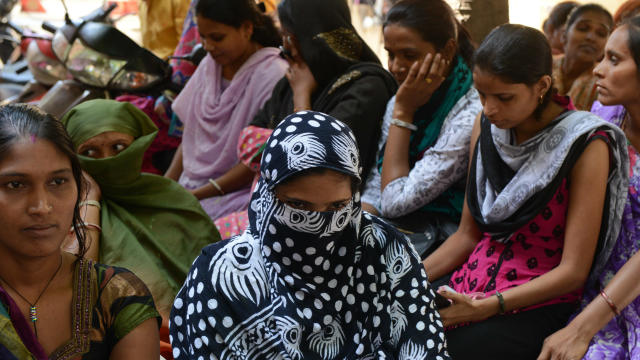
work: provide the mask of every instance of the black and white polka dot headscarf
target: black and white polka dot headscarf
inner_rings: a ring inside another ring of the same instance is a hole
[[[221,244],[215,244],[197,260],[175,303],[172,318],[172,336],[174,355],[188,354],[190,358],[202,358],[252,359],[447,359],[442,325],[432,302],[434,295],[428,284],[423,266],[406,238],[381,220],[362,212],[358,193],[354,194],[350,203],[339,211],[315,212],[295,209],[278,200],[273,191],[280,182],[304,170],[318,167],[336,170],[359,179],[359,156],[354,136],[347,126],[326,114],[305,110],[289,116],[278,125],[266,144],[261,165],[261,176],[249,206],[250,227],[243,235]]]

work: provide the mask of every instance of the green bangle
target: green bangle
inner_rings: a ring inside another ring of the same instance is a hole
[[[503,296],[500,292],[496,291],[495,294],[498,299],[499,303],[500,310],[499,314],[504,314],[505,312],[505,304]]]

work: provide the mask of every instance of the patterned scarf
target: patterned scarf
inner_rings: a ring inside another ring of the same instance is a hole
[[[451,73],[426,104],[419,108],[414,115],[414,124],[419,128],[410,136],[409,155],[409,162],[411,169],[421,159],[425,151],[435,144],[439,136],[443,124],[450,111],[455,105],[469,90],[473,82],[472,73],[460,55],[455,58]],[[452,188],[448,189],[430,203],[422,207],[420,211],[443,213],[458,219],[461,215],[464,198],[464,188]],[[381,173],[386,145],[381,149],[377,167]]]
[[[187,352],[192,356],[215,354],[221,359],[249,358],[254,359],[365,359],[382,358],[407,359],[448,358],[439,317],[433,306],[433,292],[429,287],[423,267],[406,237],[380,220],[362,212],[358,193],[354,194],[348,205],[337,211],[317,212],[295,209],[280,201],[274,193],[275,186],[305,169],[320,168],[331,169],[359,179],[359,158],[354,135],[347,126],[328,115],[316,112],[299,112],[288,117],[277,127],[268,141],[262,158],[261,175],[249,208],[250,227],[243,235],[204,249],[202,257],[211,253],[210,258],[198,259],[176,301],[171,319],[183,326],[172,326],[174,355]],[[214,332],[220,341],[210,341],[206,350],[199,351],[189,344],[204,335],[212,339],[208,324],[214,324]],[[214,314],[197,311],[198,303],[216,303]],[[190,304],[196,304],[196,311],[183,315],[184,308],[193,308]],[[203,332],[192,326],[202,323]],[[201,287],[199,275],[208,284]]]

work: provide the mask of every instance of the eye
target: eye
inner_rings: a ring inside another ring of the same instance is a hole
[[[331,211],[337,211],[342,209],[346,206],[348,205],[349,201],[338,201],[340,202],[336,202],[332,203],[328,210]]]
[[[285,204],[295,209],[302,210],[307,210],[307,205],[305,202],[293,200],[287,200],[289,201],[285,201]]]
[[[69,181],[68,180],[67,178],[59,177],[51,180],[50,184],[54,186],[60,186],[65,184]]]
[[[514,98],[511,94],[510,96],[499,96],[498,99],[503,102],[507,102],[513,99]]]
[[[94,148],[84,148],[79,154],[83,156],[95,158],[97,155],[97,150]]]
[[[124,150],[128,147],[128,145],[123,143],[117,143],[112,146],[114,151],[117,153],[119,153]]]
[[[10,181],[5,184],[5,186],[8,188],[13,190],[25,187],[25,184],[19,181]]]
[[[609,58],[610,62],[614,65],[617,65],[619,61],[619,59],[614,55],[610,55]]]

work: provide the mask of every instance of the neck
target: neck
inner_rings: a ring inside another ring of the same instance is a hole
[[[41,290],[45,283],[49,281],[60,265],[62,251],[43,257],[29,258],[16,256],[3,249],[0,256],[0,277],[4,281],[0,281],[0,283],[6,291],[7,282],[12,287],[20,291],[22,288],[25,292],[24,296],[29,296],[30,289]]]
[[[570,82],[566,85],[571,85],[574,80],[584,73],[589,71],[594,66],[594,62],[586,62],[580,61],[569,56],[565,55],[561,69],[564,76],[565,83]]]
[[[515,135],[516,143],[520,144],[533,137],[548,125],[559,115],[564,111],[563,107],[552,101],[542,110],[540,118],[536,119],[533,115],[529,118],[513,129]]]
[[[640,103],[624,105],[628,117],[623,125],[624,132],[628,139],[634,147],[636,149],[640,149]]]
[[[256,52],[262,48],[258,43],[252,42],[247,47],[246,51],[237,59],[233,62],[227,65],[222,67],[222,76],[227,80],[232,80],[236,73],[249,58]]]

